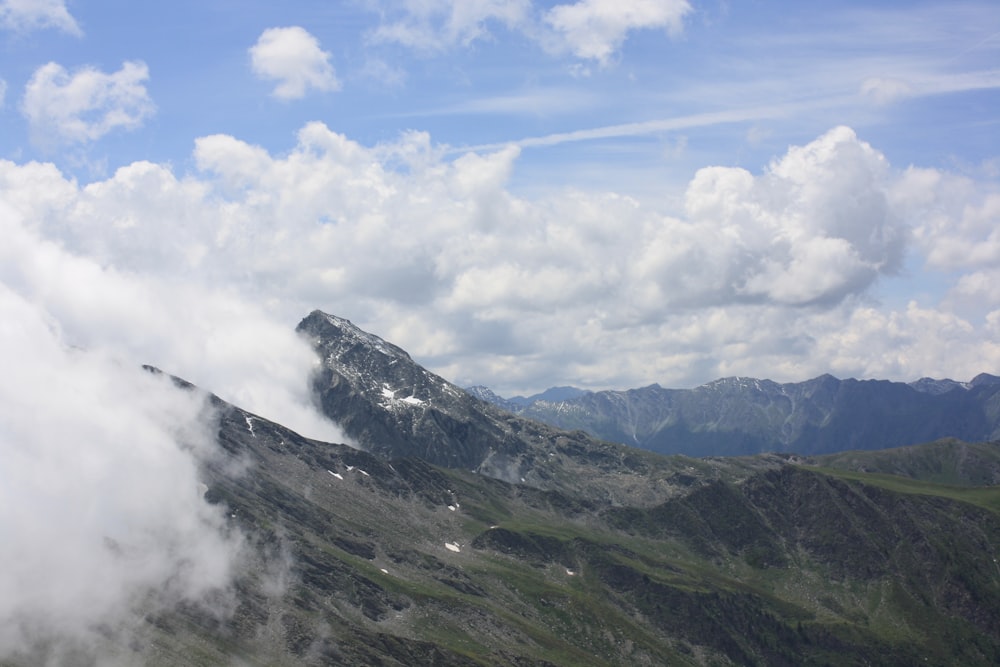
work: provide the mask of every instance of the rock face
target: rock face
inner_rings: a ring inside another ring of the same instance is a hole
[[[525,406],[512,406],[515,413],[562,428],[581,429],[596,437],[667,454],[680,453],[694,456],[749,455],[765,452],[793,452],[809,455],[854,449],[871,450],[915,444],[950,437],[973,441],[1000,439],[1000,378],[982,373],[969,383],[924,378],[910,384],[882,381],[841,380],[827,374],[804,382],[780,384],[772,381],[738,377],[721,379],[690,390],[665,389],[657,385],[625,391],[600,391],[561,401],[536,400]]]
[[[506,438],[496,410],[416,364],[406,352],[338,317],[315,311],[299,323],[298,331],[309,336],[322,360],[322,368],[313,382],[323,411],[342,426],[347,434],[368,450],[386,456],[410,456],[448,467],[477,469],[499,444],[501,454],[512,460],[525,449],[515,438]]]

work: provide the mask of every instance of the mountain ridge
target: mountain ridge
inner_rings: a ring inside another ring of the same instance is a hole
[[[721,378],[692,389],[665,389],[658,384],[621,391],[611,390],[592,392],[562,401],[537,400],[524,406],[499,402],[506,410],[562,428],[579,429],[599,438],[667,454],[680,453],[693,456],[749,455],[770,451],[811,455],[851,449],[879,449],[932,441],[947,436],[969,441],[990,440],[1000,438],[1000,377],[982,372],[969,382],[925,378],[909,383],[874,380],[839,379],[827,373],[801,382],[783,383],[741,376]],[[483,392],[486,401],[497,395]]]

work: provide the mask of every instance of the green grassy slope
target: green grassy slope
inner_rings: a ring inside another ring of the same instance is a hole
[[[1000,484],[1000,442],[978,443],[968,443],[951,438],[920,445],[876,451],[848,451],[809,459],[813,463],[827,468],[897,475],[942,484],[968,486],[983,486]]]

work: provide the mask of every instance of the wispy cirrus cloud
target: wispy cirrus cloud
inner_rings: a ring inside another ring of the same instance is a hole
[[[371,34],[372,41],[394,43],[424,51],[442,51],[458,46],[466,47],[479,40],[491,39],[493,29],[500,28],[519,33],[554,53],[567,53],[577,58],[606,64],[621,47],[631,32],[646,29],[662,29],[675,36],[683,30],[683,19],[693,11],[687,0],[580,0],[574,3],[559,4],[545,9],[530,0],[402,0],[381,3],[384,20]]]
[[[532,0],[390,0],[381,4],[381,10],[385,17],[381,24],[371,32],[371,39],[376,42],[388,42],[425,51],[439,51],[458,46],[468,46],[477,40],[489,37],[491,25],[500,25],[510,29],[518,29],[529,20]]]
[[[453,148],[452,152],[467,150],[495,150],[509,145],[524,148],[543,147],[575,142],[648,135],[657,133],[725,124],[741,123],[769,119],[780,119],[813,108],[828,106],[836,100],[828,99],[756,107],[740,108],[628,123],[617,124],[549,134],[469,147]]]
[[[561,88],[550,88],[529,90],[507,94],[466,99],[450,104],[429,109],[408,111],[396,115],[403,116],[423,116],[468,114],[551,115],[578,111],[582,108],[591,108],[603,104],[601,97],[590,92],[577,89]]]

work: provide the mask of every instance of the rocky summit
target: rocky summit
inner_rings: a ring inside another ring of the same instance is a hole
[[[75,644],[59,637],[41,637],[29,651],[0,659],[0,664],[301,665],[578,666],[641,665],[1000,665],[1000,490],[963,462],[1000,460],[1000,444],[949,441],[834,459],[808,459],[787,454],[715,459],[657,455],[523,419],[474,398],[414,363],[404,351],[334,316],[313,312],[299,325],[323,361],[314,381],[318,401],[354,441],[350,445],[316,441],[211,396],[220,452],[203,462],[204,498],[225,511],[229,531],[243,536],[246,552],[229,586],[212,599],[159,607],[137,598],[130,622],[102,628],[97,643]],[[180,391],[201,391],[179,381]]]

